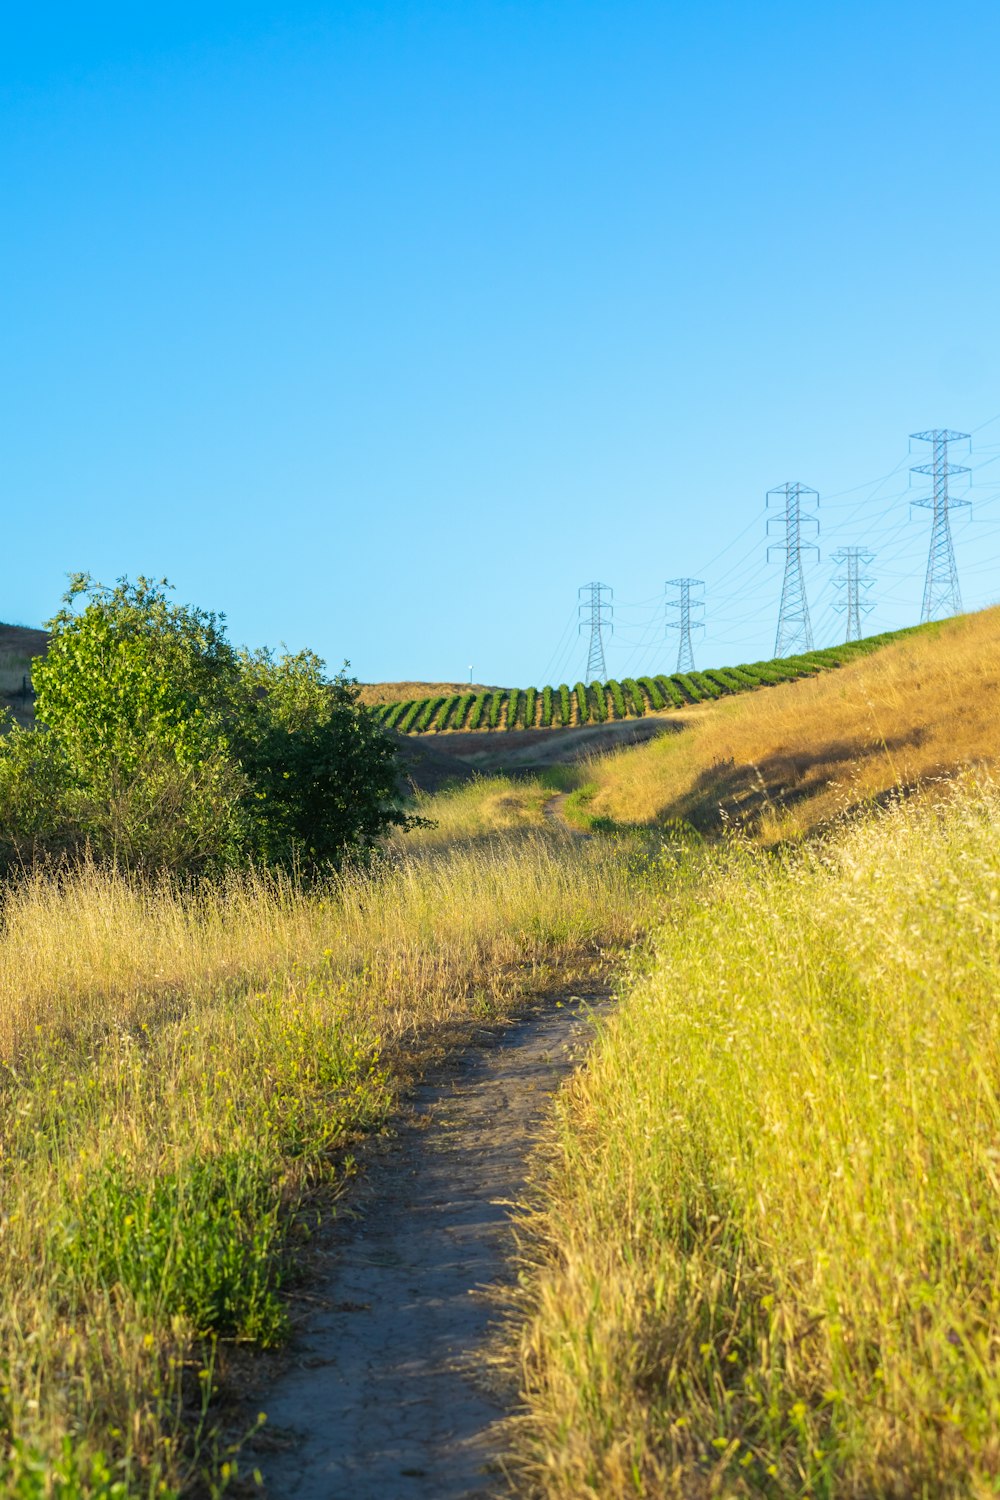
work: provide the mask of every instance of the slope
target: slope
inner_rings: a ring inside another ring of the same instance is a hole
[[[1000,755],[1000,609],[995,608],[916,631],[844,666],[841,670],[715,703],[688,717],[680,733],[589,762],[578,776],[579,798],[591,816],[641,826],[682,818],[704,832],[723,822],[745,824],[769,839],[798,835],[857,805],[973,765],[995,765]]]

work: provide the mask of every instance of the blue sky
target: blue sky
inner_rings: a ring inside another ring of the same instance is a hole
[[[236,641],[312,648],[366,680],[463,678],[506,684],[577,679],[587,656],[573,624],[578,586],[597,577],[616,590],[611,673],[669,670],[677,647],[663,636],[663,580],[685,574],[706,580],[706,630],[695,651],[701,666],[771,655],[781,583],[781,559],[765,560],[764,495],[771,486],[797,479],[820,491],[821,559],[807,575],[818,644],[839,638],[828,553],[843,544],[873,548],[870,630],[911,623],[919,614],[930,522],[908,505],[909,432],[940,425],[972,432],[971,513],[956,518],[956,550],[967,608],[1000,599],[1000,91],[1000,8],[993,4],[595,0],[395,0],[391,3],[40,4],[0,12],[0,300],[0,499],[5,517],[0,618],[35,624],[54,612],[67,572],[168,575],[182,599],[225,612]]]

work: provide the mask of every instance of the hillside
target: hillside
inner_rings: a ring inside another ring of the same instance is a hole
[[[436,684],[429,693],[430,684],[386,684],[364,690],[382,725],[403,734],[455,734],[561,730],[639,718],[784,683],[839,667],[925,627],[917,627],[789,657],[701,671],[615,680],[518,689],[476,687],[471,684]],[[383,689],[395,689],[392,698]]]
[[[251,1350],[300,1336],[318,1356],[284,1363],[308,1385],[356,1360],[371,1409],[409,1411],[432,1385],[435,1423],[472,1410],[468,1434],[546,1500],[661,1500],[664,1495],[961,1495],[966,1473],[996,1473],[996,1454],[981,1444],[997,1410],[996,1147],[999,802],[988,775],[1000,756],[1000,609],[886,640],[785,682],[593,725],[398,736],[425,823],[394,835],[385,857],[312,885],[227,874],[194,888],[88,864],[10,883],[0,975],[6,1233],[0,1237],[0,1340],[19,1353],[7,1372],[0,1493],[39,1495],[69,1453],[139,1475],[138,1493],[190,1494],[197,1467],[224,1489],[232,1452],[188,1393],[196,1380],[214,1411],[235,1410],[249,1369],[262,1394],[237,1430],[266,1410],[280,1431],[289,1402]],[[471,1307],[483,1281],[515,1287],[513,1378],[522,1382],[511,1455],[493,1418],[486,1439],[456,1370],[495,1368],[496,1342],[440,1334],[441,1308]],[[528,1131],[517,1126],[517,1094],[549,1099],[554,1080],[526,1072],[510,1038],[534,1034],[543,1051],[564,1055],[570,1039],[559,1018],[614,985],[618,999],[591,1059],[560,1097],[522,1198]],[[493,1233],[497,1201],[528,1200],[520,1261],[484,1262],[469,1215]],[[389,1329],[403,1394],[386,1393],[364,1341],[373,1316]],[[333,1216],[337,1243],[370,1274],[371,1293],[338,1289],[339,1256],[314,1253]],[[426,1191],[411,1219],[447,1281],[413,1268],[400,1183]],[[446,1094],[409,1131],[407,1093],[438,1060]],[[940,1391],[962,1378],[966,1430],[940,1422]],[[327,1394],[313,1390],[310,1427],[326,1441]],[[458,1159],[474,1167],[479,1207],[452,1174]],[[489,1174],[499,1153],[521,1173],[509,1189]],[[241,1456],[243,1473],[279,1462],[267,1448]],[[346,1439],[352,1474],[364,1472],[363,1434]],[[517,775],[470,776],[490,753]],[[423,1472],[429,1462],[416,1439],[404,1461]],[[135,1412],[143,1412],[142,1447],[128,1447]]]
[[[47,644],[47,633],[41,630],[8,624],[0,624],[0,711],[8,711],[18,723],[28,724],[33,722],[33,699],[30,687],[30,664],[33,657],[44,654]]]
[[[360,684],[360,701],[367,706],[387,706],[416,699],[424,701],[430,698],[447,697],[468,693],[475,695],[505,690],[480,684],[447,682],[443,683],[429,682],[384,682],[371,684]]]

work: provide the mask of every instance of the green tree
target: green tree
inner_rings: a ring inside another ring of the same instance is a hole
[[[256,860],[313,869],[367,848],[392,825],[408,821],[398,807],[395,755],[344,673],[329,683],[317,656],[238,652],[227,640],[222,617],[171,601],[166,581],[122,580],[109,589],[80,574],[73,578],[62,609],[50,623],[49,653],[34,666],[38,730],[14,730],[0,742],[0,827],[6,830],[7,859],[32,860],[42,851],[67,853],[83,849],[126,866],[192,870]]]
[[[398,809],[398,766],[394,745],[380,729],[374,715],[359,703],[357,684],[342,672],[331,681],[325,679],[322,660],[310,651],[276,657],[264,651],[242,657],[244,684],[250,688],[253,709],[240,760],[252,786],[259,856],[268,862],[285,863],[299,861],[312,868],[337,861],[345,850],[369,848],[391,825],[404,825],[410,820]]]

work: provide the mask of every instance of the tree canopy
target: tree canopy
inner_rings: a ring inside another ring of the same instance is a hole
[[[81,574],[73,578],[60,611],[49,624],[50,648],[33,668],[38,729],[14,728],[0,740],[0,846],[8,864],[82,852],[123,865],[188,871],[258,862],[314,870],[370,848],[390,827],[407,822],[398,802],[398,774],[394,748],[359,701],[357,685],[343,672],[328,680],[322,660],[308,650],[293,654],[238,650],[227,639],[222,616],[173,602],[166,580],[122,579],[110,589]]]

